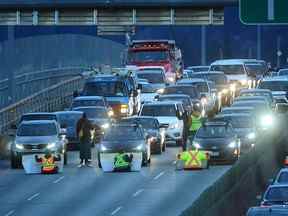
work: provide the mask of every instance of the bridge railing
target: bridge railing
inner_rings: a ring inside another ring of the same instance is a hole
[[[13,82],[16,83],[12,86],[9,86],[11,81],[7,79],[0,80],[0,109],[10,104],[20,100],[41,90],[47,88],[52,85],[56,84],[64,80],[77,76],[81,74],[85,71],[89,70],[89,68],[81,67],[65,67],[61,68],[55,68],[44,70],[28,73],[22,74],[15,76]],[[12,92],[11,88],[15,88]]]
[[[76,90],[80,90],[83,86],[84,80],[82,76],[78,76],[71,79],[58,83],[31,95],[28,97],[21,100],[16,103],[4,108],[0,110],[0,135],[5,133],[10,127],[12,123],[15,123],[20,120],[21,115],[28,112],[46,112],[60,110],[62,109],[64,105],[70,103],[72,99],[73,93]]]

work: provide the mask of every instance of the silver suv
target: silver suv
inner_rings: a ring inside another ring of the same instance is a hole
[[[67,140],[65,137],[65,129],[61,129],[58,123],[54,120],[39,120],[35,121],[22,121],[17,130],[15,139],[11,146],[11,168],[20,168],[22,164],[22,155],[27,154],[35,154],[44,153],[48,151],[52,153],[64,153],[64,164],[68,163],[67,162],[67,155],[66,150]]]

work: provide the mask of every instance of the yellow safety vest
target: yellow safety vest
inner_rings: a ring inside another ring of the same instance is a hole
[[[179,159],[184,161],[184,169],[201,168],[202,168],[202,161],[206,161],[208,159],[205,153],[206,152],[201,151],[197,151],[193,150],[192,151],[188,151],[182,152]]]
[[[55,168],[56,167],[55,162],[53,157],[48,158],[48,159],[44,157],[43,159],[42,157],[42,170],[45,171],[50,172],[48,171],[53,171]]]
[[[201,117],[202,116],[197,117],[193,115],[191,115],[192,123],[190,128],[190,132],[191,131],[195,132],[196,131],[202,126]]]

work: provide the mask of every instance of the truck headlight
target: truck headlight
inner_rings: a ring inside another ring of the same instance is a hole
[[[192,145],[193,143],[193,145],[196,149],[200,149],[201,147],[201,145],[197,142],[193,141]]]
[[[110,123],[106,123],[102,125],[101,128],[104,129],[108,129],[110,125],[108,124]]]
[[[248,139],[252,140],[256,138],[256,135],[253,131],[251,134],[250,132],[247,136]]]
[[[23,144],[20,144],[16,143],[15,145],[17,149],[21,150],[25,149],[24,148]]]
[[[231,142],[228,146],[230,148],[235,148],[236,146],[236,142],[235,141]]]
[[[47,149],[52,149],[56,147],[56,143],[50,143],[47,145]]]
[[[128,113],[128,105],[126,104],[122,104],[120,110],[121,113],[123,114]]]

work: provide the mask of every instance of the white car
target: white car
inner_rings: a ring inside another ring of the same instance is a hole
[[[148,83],[150,83],[154,90],[157,91],[157,90],[165,88],[167,81],[166,77],[165,76],[165,68],[160,66],[145,66],[141,67],[138,67],[137,76],[138,79],[146,79]]]
[[[145,104],[142,107],[140,112],[140,116],[151,116],[157,118],[160,124],[167,125],[168,127],[165,132],[166,142],[167,143],[176,143],[177,146],[181,146],[183,143],[183,135],[184,125],[183,116],[184,110],[182,105],[180,102],[166,101],[164,102],[156,102]]]
[[[155,97],[157,95],[157,91],[156,93],[153,87],[152,87],[150,83],[144,82],[140,82],[141,88],[141,96],[140,98],[141,104],[153,102]]]

